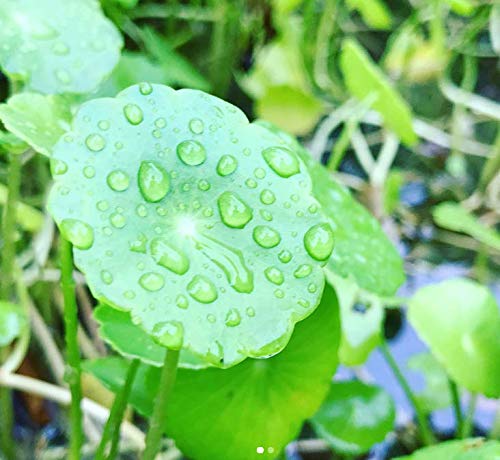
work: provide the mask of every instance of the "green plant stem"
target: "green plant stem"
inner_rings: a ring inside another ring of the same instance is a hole
[[[488,436],[489,439],[500,440],[500,408],[498,408],[496,413],[495,418]]]
[[[473,429],[473,422],[477,400],[477,394],[471,394],[469,403],[466,415],[463,422],[461,431],[460,436],[463,439],[470,437]]]
[[[124,384],[120,391],[115,398],[107,421],[104,428],[101,440],[95,454],[94,460],[113,460],[116,456],[118,450],[120,435],[120,428],[126,408],[133,382],[135,378],[140,361],[135,358],[129,366]]]
[[[79,350],[77,337],[78,323],[78,315],[75,291],[75,284],[73,278],[73,265],[72,244],[60,235],[60,242],[61,286],[63,292],[64,308],[65,339],[67,354],[68,371],[66,377],[71,393],[70,420],[70,443],[68,455],[68,460],[79,460],[81,448],[83,443],[82,414],[81,405],[82,396],[81,379],[81,367]]]
[[[146,445],[142,460],[153,460],[160,449],[161,439],[163,433],[163,429],[167,415],[168,403],[175,382],[179,357],[179,351],[167,349],[160,379],[158,392],[155,401],[155,405],[152,416],[150,420],[150,426],[145,441]]]
[[[379,346],[382,354],[387,362],[410,402],[414,408],[420,430],[422,440],[425,445],[431,445],[436,443],[436,440],[428,422],[426,415],[411,389],[408,383],[391,353],[383,337]]]
[[[21,159],[19,155],[10,155],[10,160],[8,172],[8,192],[2,231],[3,235],[3,241],[2,258],[0,282],[0,299],[10,300],[13,277],[14,263],[16,254],[15,241],[16,219],[16,204],[18,200],[21,178]],[[0,388],[0,409],[2,416],[2,425],[0,439],[2,450],[7,459],[15,459],[15,450],[12,438],[13,418],[14,420],[11,390],[4,388]],[[9,349],[0,349],[0,363],[3,363],[7,358],[9,354]]]
[[[463,425],[463,416],[461,408],[460,399],[458,388],[456,384],[452,379],[448,379],[451,396],[455,415],[456,424],[456,428],[457,438],[461,434]]]

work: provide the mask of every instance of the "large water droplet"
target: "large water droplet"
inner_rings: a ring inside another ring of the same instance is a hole
[[[159,237],[152,240],[150,245],[151,255],[157,264],[179,275],[186,273],[189,268],[190,263],[188,257],[182,252],[169,243],[167,239]]]
[[[174,321],[169,321],[165,322],[161,322],[155,325],[152,331],[153,336],[156,342],[158,342],[161,346],[176,350],[180,349],[182,347],[183,337],[184,333],[182,324],[178,322]]]
[[[135,104],[129,103],[124,106],[123,111],[126,118],[132,125],[136,125],[140,124],[143,120],[144,115],[140,107],[139,106]]]
[[[139,187],[144,198],[150,202],[158,202],[166,196],[170,189],[170,185],[171,183],[169,174],[162,166],[157,163],[150,161],[143,161],[140,166],[138,176]]]
[[[231,308],[228,312],[226,316],[225,321],[226,326],[230,327],[234,327],[239,325],[241,322],[241,316],[239,312],[236,308]]]
[[[270,227],[266,226],[256,226],[253,231],[253,237],[255,241],[259,245],[264,248],[272,248],[278,245],[281,241],[281,237],[279,233],[275,230]]]
[[[268,267],[264,272],[267,279],[271,282],[277,285],[281,285],[284,281],[284,276],[282,272],[276,267]]]
[[[202,303],[210,303],[216,300],[218,296],[217,291],[215,287],[211,281],[207,278],[201,275],[195,275],[192,279],[187,286],[187,290],[190,296],[194,299]]]
[[[88,149],[92,151],[97,152],[103,150],[106,144],[105,140],[100,134],[94,133],[95,134],[91,134],[86,138],[85,143]]]
[[[300,172],[300,166],[297,157],[289,150],[283,147],[271,147],[262,151],[262,154],[265,160],[272,170],[282,177],[287,178]]]
[[[217,173],[221,176],[226,176],[232,174],[236,169],[238,165],[236,158],[231,155],[223,155],[220,159],[217,165]]]
[[[86,223],[76,219],[67,218],[69,219],[63,219],[60,225],[61,234],[76,247],[83,250],[88,249],[91,247],[94,241],[94,233],[92,227]]]
[[[235,193],[227,191],[221,194],[218,199],[218,206],[222,221],[228,226],[234,228],[242,228],[252,219],[253,215],[252,209],[237,195]]]
[[[191,119],[189,123],[189,128],[192,133],[197,134],[202,134],[204,130],[204,124],[202,120],[195,118],[196,119]]]
[[[129,186],[130,182],[130,178],[126,172],[121,170],[115,170],[110,173],[107,177],[107,183],[112,190],[119,192],[125,191]]]
[[[327,260],[331,255],[334,245],[334,237],[330,225],[326,223],[318,224],[310,228],[306,233],[304,237],[304,246],[311,257],[319,261]]]
[[[165,282],[163,276],[157,273],[153,272],[149,272],[142,275],[139,280],[139,284],[145,289],[149,291],[158,291],[164,286]]]
[[[177,154],[181,161],[188,165],[192,166],[196,166],[202,164],[206,159],[206,152],[204,146],[200,143],[196,141],[188,140],[182,142],[177,145]]]

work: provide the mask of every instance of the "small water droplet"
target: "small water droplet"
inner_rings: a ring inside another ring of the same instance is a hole
[[[146,206],[142,204],[139,204],[136,208],[136,212],[139,217],[146,217],[148,213],[147,210]]]
[[[271,169],[277,173],[281,177],[287,178],[300,172],[300,166],[297,157],[289,149],[282,147],[271,147],[261,151],[264,159]]]
[[[255,242],[259,245],[264,248],[272,248],[278,245],[281,241],[281,237],[279,233],[275,230],[267,226],[262,225],[260,226],[256,226],[253,231],[253,238]]]
[[[255,311],[253,307],[249,307],[246,309],[246,313],[248,317],[254,317],[255,315]]]
[[[68,71],[67,71],[63,69],[60,69],[55,72],[56,77],[59,81],[61,83],[65,85],[66,85],[72,82],[72,78]]]
[[[143,112],[139,106],[135,104],[129,103],[124,106],[123,111],[124,114],[129,123],[133,125],[137,125],[141,123],[143,121],[144,117]]]
[[[206,159],[206,153],[205,149],[203,145],[197,141],[188,140],[182,142],[177,145],[177,154],[181,161],[186,164],[192,166],[196,166],[202,164]]]
[[[140,253],[144,253],[145,254],[147,249],[146,244],[147,246],[147,237],[142,233],[140,233],[137,237],[137,239],[129,242],[129,249],[134,252]]]
[[[110,123],[106,120],[102,120],[98,122],[98,128],[104,131],[108,130],[110,126]]]
[[[252,209],[237,195],[234,193],[228,191],[221,194],[218,199],[218,207],[223,223],[232,228],[242,228],[252,219],[253,215]]]
[[[155,325],[152,331],[153,336],[156,342],[165,347],[176,350],[180,349],[182,345],[184,333],[182,324],[178,322],[174,321],[169,321],[165,322],[161,322]]]
[[[303,278],[309,276],[312,272],[312,266],[308,264],[302,264],[295,270],[294,275],[297,279]]]
[[[179,294],[176,299],[176,306],[182,309],[187,309],[189,305],[189,303],[187,297],[181,294]]]
[[[334,245],[334,237],[330,225],[326,223],[318,224],[310,228],[306,233],[304,237],[304,244],[305,248],[311,257],[319,261],[327,260],[331,255]]]
[[[260,199],[263,204],[268,205],[272,204],[275,202],[276,198],[274,194],[271,190],[265,189],[261,192],[260,197]]]
[[[139,280],[139,284],[146,290],[153,292],[157,291],[163,288],[165,281],[162,275],[154,272],[150,272],[142,275]]]
[[[124,191],[128,189],[130,183],[130,179],[128,175],[125,171],[119,170],[113,170],[107,177],[107,183],[111,189],[115,191],[120,192]]]
[[[154,123],[157,128],[162,129],[166,126],[166,120],[164,118],[160,117],[161,118],[157,118]]]
[[[204,130],[204,124],[202,120],[195,118],[196,119],[191,119],[189,123],[189,127],[190,131],[194,134],[202,134]]]
[[[123,214],[117,213],[112,213],[110,217],[110,223],[111,223],[113,227],[120,229],[126,226],[126,220]]]
[[[139,187],[144,198],[150,202],[157,202],[163,199],[167,194],[169,192],[171,183],[169,174],[160,164],[150,161],[143,161],[140,166],[138,176]]]
[[[266,175],[266,173],[264,169],[262,168],[257,168],[254,170],[254,174],[257,179],[263,179]]]
[[[225,321],[225,325],[229,327],[233,327],[238,326],[241,322],[241,316],[239,312],[236,308],[231,308],[226,315]]]
[[[220,159],[217,165],[217,173],[221,176],[226,176],[231,174],[237,169],[238,163],[235,157],[231,155],[223,155]]]
[[[104,138],[99,134],[95,133],[88,135],[85,141],[85,143],[88,149],[92,151],[97,152],[103,150],[106,144],[106,142]]]
[[[198,188],[202,191],[208,191],[211,187],[210,183],[205,179],[201,179],[198,183]]]
[[[92,245],[94,241],[94,232],[91,226],[84,222],[76,219],[67,218],[69,219],[63,219],[60,225],[61,232],[65,238],[73,244],[76,248],[84,250],[89,249]]]
[[[215,301],[218,296],[217,291],[215,287],[211,281],[207,278],[201,275],[195,275],[192,279],[187,286],[187,290],[190,296],[194,299],[202,303],[211,303]]]
[[[281,285],[284,281],[284,276],[282,272],[276,267],[267,267],[264,272],[267,279],[271,282],[277,285]]]
[[[207,320],[209,323],[213,324],[216,322],[216,318],[215,315],[212,314],[208,314],[207,316]]]
[[[150,247],[151,255],[157,264],[179,275],[186,273],[190,265],[188,257],[179,249],[174,247],[167,239],[160,237],[152,239]]]
[[[299,305],[304,308],[309,308],[310,306],[310,302],[304,299],[300,298],[297,302],[298,304]]]
[[[315,293],[317,290],[317,285],[314,283],[310,283],[308,286],[308,292],[313,293]]]
[[[278,256],[279,260],[283,263],[289,263],[291,260],[292,259],[292,255],[290,251],[286,250],[282,250],[279,254]]]
[[[95,173],[95,168],[91,166],[87,166],[83,169],[83,173],[86,178],[90,178],[89,179],[94,177],[96,172]]]
[[[285,294],[283,290],[281,289],[276,289],[274,292],[275,297],[280,299],[284,298]]]
[[[245,182],[246,186],[252,189],[256,188],[257,187],[257,183],[254,179],[250,178],[248,178]]]
[[[141,82],[139,85],[139,90],[142,95],[148,95],[152,93],[153,89],[151,84],[147,82]]]
[[[97,202],[96,206],[98,210],[103,212],[109,209],[109,203],[105,200],[101,200]]]
[[[111,273],[107,270],[102,270],[100,274],[101,275],[101,279],[105,284],[110,285],[113,281],[113,277]]]
[[[273,215],[269,211],[261,209],[259,212],[261,216],[264,220],[269,221],[269,222],[273,220]]]
[[[68,169],[68,166],[64,161],[60,160],[54,160],[50,162],[51,171],[52,175],[62,175],[66,173]]]

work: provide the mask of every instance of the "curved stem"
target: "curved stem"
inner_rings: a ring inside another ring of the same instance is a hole
[[[82,396],[80,357],[77,338],[78,324],[78,316],[75,292],[75,284],[73,278],[73,263],[72,246],[70,242],[64,239],[61,234],[60,239],[61,286],[64,300],[64,312],[65,338],[67,354],[68,372],[66,377],[70,390],[72,396],[70,409],[70,444],[68,456],[68,460],[79,460],[81,448],[83,443],[82,414],[81,405]]]
[[[463,422],[462,429],[460,435],[461,438],[464,439],[470,437],[473,429],[473,422],[475,411],[477,400],[477,394],[471,394],[467,411],[465,418]]]
[[[136,359],[130,363],[127,373],[124,385],[116,395],[110,414],[105,426],[101,440],[95,454],[94,460],[113,460],[116,456],[118,448],[120,436],[120,427],[126,408],[132,386],[140,361]]]
[[[175,381],[179,356],[179,351],[167,349],[160,379],[158,392],[156,397],[154,410],[150,422],[149,430],[146,436],[146,447],[143,455],[142,460],[153,460],[160,449],[160,445],[168,407],[168,401],[172,391]]]
[[[410,401],[414,408],[423,443],[426,445],[431,445],[436,443],[436,440],[430,427],[425,413],[410,387],[408,383],[391,353],[384,338],[382,338],[379,346],[382,354],[390,367],[393,373],[408,399]]]

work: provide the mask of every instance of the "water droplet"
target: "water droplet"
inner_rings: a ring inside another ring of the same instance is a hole
[[[215,315],[211,314],[208,314],[207,317],[207,321],[212,324],[216,322],[216,319]]]
[[[72,78],[68,71],[67,71],[63,69],[60,69],[55,72],[56,77],[62,84],[66,85],[72,82]]]
[[[295,270],[294,275],[295,277],[300,279],[309,276],[312,272],[312,266],[308,264],[305,264],[301,265]]]
[[[85,143],[89,150],[96,152],[103,150],[106,144],[105,140],[100,134],[94,133],[95,134],[91,134],[86,138]]]
[[[274,194],[271,190],[266,189],[262,191],[260,195],[260,199],[263,204],[268,205],[272,204],[275,202],[276,198]]]
[[[122,214],[118,213],[113,213],[110,217],[110,223],[111,223],[113,227],[120,229],[126,226],[126,220],[125,218]]]
[[[106,120],[102,120],[98,122],[98,128],[104,131],[108,130],[110,126],[110,123]]]
[[[217,173],[221,176],[226,176],[232,174],[236,169],[238,165],[236,158],[231,155],[223,155],[220,159],[217,165]]]
[[[318,224],[310,228],[306,233],[304,237],[304,246],[311,257],[319,261],[327,260],[331,255],[334,245],[334,237],[330,225],[326,223]]]
[[[96,172],[95,173],[95,168],[91,166],[87,166],[83,169],[83,173],[86,178],[90,178],[89,179],[94,177]]]
[[[253,238],[257,244],[264,248],[272,248],[278,245],[281,241],[281,237],[279,233],[275,230],[270,227],[261,225],[263,226],[256,226],[253,231]]]
[[[196,166],[202,164],[206,159],[206,153],[205,149],[202,144],[197,141],[188,140],[182,142],[177,145],[177,154],[181,161],[186,164],[192,166]]]
[[[68,166],[64,161],[60,160],[54,160],[50,162],[51,171],[52,175],[62,175],[66,173],[68,169]]]
[[[102,270],[100,274],[101,275],[101,279],[105,284],[110,285],[113,281],[113,277],[111,273],[107,270]]]
[[[266,173],[264,169],[262,168],[256,168],[254,171],[254,173],[255,177],[259,179],[263,179],[266,175]]]
[[[129,103],[124,106],[123,111],[124,114],[126,118],[132,125],[136,125],[140,124],[143,120],[144,116],[142,111],[140,107],[139,106],[135,104]]]
[[[309,308],[310,306],[310,302],[304,299],[300,298],[297,302],[298,304],[299,305],[304,308]]]
[[[155,325],[152,331],[155,341],[159,343],[161,346],[176,350],[180,349],[182,345],[184,333],[182,324],[178,322],[174,321],[169,321],[165,322],[161,322]]]
[[[52,48],[53,53],[60,56],[67,55],[69,52],[69,47],[65,44],[61,42],[56,42]]]
[[[96,206],[98,210],[103,212],[109,209],[109,203],[105,200],[101,200],[97,202]]]
[[[246,313],[248,317],[254,317],[255,315],[255,311],[253,307],[249,307],[246,309]]]
[[[225,322],[226,326],[231,327],[233,327],[238,326],[241,322],[241,318],[240,314],[238,310],[234,308],[231,308],[226,315]]]
[[[143,161],[140,166],[138,176],[139,187],[144,198],[146,200],[150,202],[157,202],[164,198],[167,194],[169,192],[171,183],[169,174],[162,166],[157,163],[150,161]]]
[[[284,276],[282,272],[276,267],[267,267],[264,272],[267,279],[271,282],[277,285],[281,285],[284,281]]]
[[[187,297],[181,294],[179,295],[178,295],[176,299],[176,306],[182,309],[187,309],[189,305],[189,303]]]
[[[136,296],[135,292],[131,290],[128,290],[123,293],[124,297],[131,300],[135,298]]]
[[[314,283],[310,283],[308,286],[308,292],[313,293],[315,293],[317,290],[317,285]]]
[[[153,89],[151,84],[147,82],[141,82],[139,85],[139,90],[142,95],[148,95],[152,93]]]
[[[207,191],[209,190],[211,186],[209,182],[205,179],[201,179],[198,183],[198,188],[202,191]]]
[[[201,275],[195,275],[192,279],[187,286],[187,290],[190,296],[194,299],[202,303],[209,303],[213,302],[217,299],[218,295],[215,287],[211,281],[207,278]]]
[[[280,299],[284,298],[285,294],[283,290],[281,289],[276,289],[274,292],[275,297]]]
[[[189,128],[192,133],[197,134],[202,134],[204,130],[204,124],[202,120],[196,118],[189,121]]]
[[[254,179],[250,178],[248,178],[245,182],[246,186],[252,189],[256,188],[257,187],[257,183]]]
[[[153,292],[162,289],[165,283],[163,276],[157,273],[153,272],[149,272],[142,275],[139,280],[139,284],[145,289]]]
[[[142,233],[140,233],[137,237],[137,239],[129,242],[129,249],[134,252],[140,253],[144,253],[145,254],[147,249],[146,244],[147,246],[147,237]]]
[[[86,223],[82,221],[75,219],[68,218],[63,220],[60,225],[60,229],[63,236],[73,244],[76,248],[84,250],[89,249],[92,245],[94,241],[94,233],[92,227]]]
[[[218,199],[218,206],[222,221],[228,226],[234,228],[242,228],[252,219],[253,215],[252,210],[244,201],[239,198],[239,196],[232,192],[223,192]]]
[[[166,120],[164,118],[160,117],[161,118],[156,119],[154,123],[157,128],[162,129],[166,126]]]
[[[311,214],[313,214],[317,213],[318,209],[318,206],[315,204],[311,204],[308,209]]]
[[[273,215],[269,211],[261,209],[259,212],[262,218],[267,221],[272,221],[273,219]]]
[[[279,254],[278,256],[279,260],[283,263],[289,263],[291,260],[292,259],[292,255],[290,251],[286,250],[282,250]]]
[[[151,255],[157,264],[179,275],[186,273],[189,268],[190,262],[186,255],[169,243],[167,239],[159,237],[152,240],[150,245]]]
[[[129,186],[130,182],[130,178],[126,172],[121,170],[115,170],[110,173],[107,177],[107,183],[112,190],[119,192],[125,191]]]
[[[146,217],[148,213],[147,210],[146,206],[142,204],[139,204],[136,208],[136,212],[139,217]]]
[[[287,178],[300,172],[300,166],[297,157],[289,149],[282,147],[271,147],[262,151],[262,154],[265,160],[272,170],[282,177]]]

